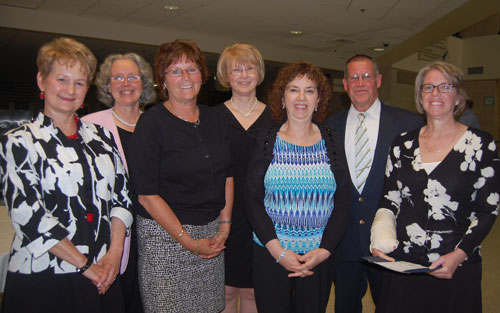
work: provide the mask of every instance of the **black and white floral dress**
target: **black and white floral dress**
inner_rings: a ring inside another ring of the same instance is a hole
[[[468,255],[451,280],[437,279],[428,275],[418,276],[401,276],[393,273],[392,282],[384,281],[385,289],[381,301],[394,302],[403,302],[415,296],[416,301],[408,300],[406,309],[432,304],[427,311],[438,302],[445,303],[452,301],[450,297],[459,297],[453,301],[458,304],[473,295],[475,300],[470,303],[480,303],[480,244],[491,229],[498,214],[500,195],[500,162],[495,141],[488,133],[475,129],[469,128],[463,135],[445,158],[429,173],[424,169],[418,139],[420,129],[399,135],[395,140],[390,151],[387,164],[384,191],[379,207],[391,210],[396,215],[398,248],[389,255],[397,260],[403,260],[428,266],[438,258],[459,248]],[[456,294],[448,294],[448,300],[444,293],[458,287],[466,291],[464,295]],[[474,308],[459,308],[451,306],[451,312],[467,311],[474,312]],[[402,310],[395,308],[382,311],[387,312]],[[429,290],[430,296],[423,295]],[[419,286],[419,278],[424,279]],[[473,286],[473,280],[479,283]],[[410,291],[416,285],[415,292]],[[473,291],[477,286],[479,291]],[[378,307],[376,312],[382,312]]]
[[[50,298],[41,303],[29,300],[32,295],[32,290],[41,284],[47,287],[37,291],[47,297],[47,293],[60,292],[56,295],[61,302],[78,303],[72,300],[73,288],[83,288],[80,283],[87,284],[91,293],[96,295],[98,302],[97,290],[88,279],[76,273],[76,267],[48,252],[61,240],[67,237],[80,252],[96,262],[107,252],[111,238],[111,217],[119,218],[128,228],[133,220],[130,211],[131,203],[128,194],[126,173],[110,132],[94,124],[78,121],[78,139],[68,139],[53,123],[52,119],[40,113],[35,120],[9,132],[1,137],[0,156],[0,169],[2,190],[15,233],[10,254],[7,283],[3,301],[3,308],[5,312],[7,303],[14,305],[15,301],[22,300],[42,311],[48,311],[45,303],[50,306]],[[57,283],[72,277],[77,281],[71,286]],[[66,309],[70,311],[96,309],[91,304],[87,307]],[[82,289],[85,303],[94,301]],[[22,280],[26,285],[23,289],[18,286]],[[65,312],[63,307],[59,306],[56,311]],[[47,281],[55,283],[43,284]],[[46,290],[52,287],[56,290]]]

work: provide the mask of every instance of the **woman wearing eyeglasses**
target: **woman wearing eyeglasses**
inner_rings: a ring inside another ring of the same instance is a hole
[[[152,70],[149,64],[140,56],[134,53],[112,54],[105,59],[96,76],[96,84],[99,101],[112,108],[87,115],[82,120],[95,123],[108,129],[112,133],[123,163],[127,170],[127,147],[135,129],[137,121],[142,113],[139,107],[155,101],[156,95],[154,87]],[[120,271],[125,302],[126,312],[142,313],[142,305],[139,290],[137,272],[137,238],[134,224],[129,235],[125,238],[124,249]],[[131,192],[130,196],[133,200],[136,195]]]
[[[197,97],[202,84],[209,77],[203,54],[193,41],[177,40],[161,45],[155,59],[155,74],[157,83],[161,89],[161,102],[144,113],[139,120],[129,148],[130,159],[129,167],[139,202],[137,224],[139,255],[139,280],[145,312],[174,312],[179,313],[208,312],[220,312],[224,307],[224,258],[222,254],[230,229],[233,189],[233,179],[230,172],[230,153],[223,120],[220,114],[213,109],[197,104]]]
[[[217,66],[217,81],[226,88],[231,88],[232,97],[216,107],[223,115],[229,138],[235,186],[235,191],[231,230],[225,252],[225,290],[226,306],[223,313],[237,313],[239,300],[239,313],[257,313],[253,286],[252,271],[252,230],[245,213],[246,202],[245,193],[247,170],[249,158],[256,134],[261,130],[268,127],[273,123],[271,118],[270,109],[256,98],[256,88],[264,79],[264,61],[259,51],[253,46],[247,43],[239,42],[225,48],[221,54]]]
[[[495,142],[491,134],[459,124],[455,118],[463,110],[466,98],[462,71],[453,65],[443,62],[435,62],[421,69],[416,79],[415,94],[418,111],[427,116],[427,124],[420,129],[403,134],[394,141],[387,164],[383,197],[372,227],[372,254],[393,261],[407,261],[423,265],[435,270],[427,274],[413,275],[385,272],[376,312],[468,312],[481,312],[481,266],[480,245],[490,230],[497,216],[500,194],[500,162]]]

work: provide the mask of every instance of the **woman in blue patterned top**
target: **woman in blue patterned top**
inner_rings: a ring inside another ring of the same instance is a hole
[[[331,261],[330,257],[342,236],[348,216],[349,199],[348,184],[348,172],[342,145],[336,132],[313,122],[324,120],[329,109],[328,103],[331,93],[329,82],[318,67],[306,62],[300,62],[284,67],[279,73],[269,97],[269,104],[274,118],[282,123],[263,132],[259,137],[249,164],[247,187],[248,199],[247,214],[254,230],[254,283],[257,306],[260,313],[298,312],[325,312],[331,285]]]

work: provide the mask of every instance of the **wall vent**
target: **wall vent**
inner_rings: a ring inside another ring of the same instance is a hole
[[[484,69],[483,66],[479,66],[481,67],[469,67],[468,69],[468,73],[469,75],[478,74],[482,74],[484,73]]]

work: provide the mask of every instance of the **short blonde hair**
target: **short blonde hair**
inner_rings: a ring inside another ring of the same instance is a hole
[[[457,90],[458,103],[454,111],[455,116],[459,115],[464,109],[467,96],[466,91],[464,85],[464,78],[462,70],[456,66],[452,64],[446,62],[440,61],[436,61],[421,69],[418,74],[415,81],[415,98],[417,111],[421,114],[425,114],[425,112],[422,103],[422,94],[421,90],[425,77],[429,71],[436,70],[440,72],[446,79],[450,85],[453,85],[453,89]]]
[[[74,66],[78,61],[85,71],[87,76],[87,83],[91,82],[96,71],[97,61],[93,53],[83,44],[73,39],[63,37],[61,38],[57,38],[43,45],[39,50],[36,63],[39,71],[42,77],[47,77],[52,71],[54,62],[56,61],[63,65],[70,66]]]
[[[219,58],[217,66],[217,80],[223,87],[230,88],[228,81],[228,77],[230,69],[229,67],[235,64],[255,64],[259,77],[258,85],[263,82],[265,74],[265,68],[264,61],[261,54],[257,48],[250,44],[245,42],[239,42],[229,46],[225,47]]]

